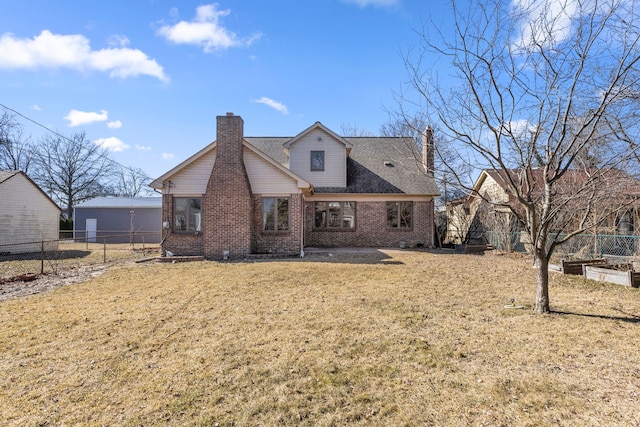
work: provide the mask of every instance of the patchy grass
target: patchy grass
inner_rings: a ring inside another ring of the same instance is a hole
[[[534,275],[529,261],[505,256],[474,256],[392,251],[374,254],[313,256],[300,260],[236,263],[141,264],[119,266],[86,283],[64,287],[53,292],[0,303],[0,425],[323,425],[586,425],[640,425],[640,292],[636,289],[586,282],[581,278],[552,274],[551,297],[555,314],[540,316],[526,310],[504,309],[511,299],[530,308],[534,300]]]
[[[58,249],[54,251],[38,252],[0,256],[0,284],[4,281],[9,280],[21,274],[28,273],[35,273],[56,274],[62,271],[89,265],[122,263],[159,253],[159,245],[153,245],[136,243],[135,245],[125,244],[79,243],[71,241],[59,241]]]

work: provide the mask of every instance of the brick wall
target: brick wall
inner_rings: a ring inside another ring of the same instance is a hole
[[[202,234],[184,233],[176,233],[173,229],[173,195],[169,194],[163,194],[163,199],[162,208],[163,216],[162,221],[168,221],[170,225],[169,229],[163,229],[163,233],[167,234],[162,246],[163,250],[172,252],[175,255],[185,256],[192,255],[203,255],[203,238]]]
[[[254,225],[253,214],[253,198],[243,159],[243,119],[228,112],[227,116],[217,116],[216,160],[207,186],[207,190],[203,198],[202,210],[203,234],[204,238],[203,247],[205,257],[212,259],[222,259],[225,251],[229,251],[229,256],[236,258],[251,253],[252,238]]]
[[[314,202],[305,202],[305,246],[328,247],[344,246],[363,247],[399,247],[402,241],[406,247],[413,247],[419,244],[429,247],[433,247],[433,201],[429,202],[413,202],[413,226],[410,230],[394,229],[388,229],[387,224],[386,202],[356,202],[356,228],[352,231],[336,231],[332,230],[322,231],[313,229],[314,221]]]
[[[301,253],[300,243],[302,227],[302,219],[301,215],[303,203],[301,194],[291,194],[289,197],[289,230],[285,232],[266,232],[262,231],[262,195],[254,195],[253,203],[255,207],[254,220],[254,227],[255,231],[253,241],[252,249],[254,253],[263,254],[280,254],[293,255]]]

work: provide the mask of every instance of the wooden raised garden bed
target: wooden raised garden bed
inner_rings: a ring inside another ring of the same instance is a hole
[[[583,267],[589,265],[595,266],[600,265],[605,265],[607,260],[601,259],[594,259],[592,260],[585,260],[567,261],[563,260],[561,266],[561,271],[565,274],[579,275],[583,275]]]
[[[607,260],[601,259],[592,259],[590,260],[580,260],[570,261],[562,260],[561,265],[554,264],[550,264],[549,267],[550,270],[560,272],[564,274],[579,275],[583,275],[583,266],[590,265],[605,265]]]
[[[585,265],[584,270],[584,277],[587,279],[623,285],[636,288],[640,287],[640,272],[619,270],[609,267],[589,265]]]
[[[455,252],[465,254],[484,254],[485,251],[493,250],[495,248],[491,245],[479,244],[480,245],[465,244],[455,245]]]

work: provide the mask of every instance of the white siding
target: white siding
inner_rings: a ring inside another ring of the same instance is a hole
[[[344,145],[328,134],[321,130],[317,129],[310,132],[299,140],[294,143],[290,148],[289,159],[290,170],[298,175],[316,187],[346,187],[346,149]],[[325,171],[311,171],[310,158],[311,151],[324,151],[325,155]]]
[[[60,210],[31,182],[21,174],[17,174],[0,184],[0,252],[9,252],[14,253],[38,251],[41,249],[39,243],[28,245],[12,245],[17,243],[38,242],[42,241],[59,240],[59,226]],[[50,244],[45,249],[52,249]]]
[[[188,166],[169,178],[173,184],[170,190],[170,194],[186,194],[195,195],[204,194],[210,177],[213,166],[215,162],[216,150],[212,150]]]
[[[298,192],[297,181],[292,178],[251,151],[245,148],[243,153],[245,166],[253,194],[289,194]]]

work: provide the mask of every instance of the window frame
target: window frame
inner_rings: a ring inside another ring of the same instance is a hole
[[[325,151],[323,150],[311,150],[310,153],[310,170],[313,171],[325,171]],[[315,160],[314,156],[318,156],[319,154],[321,159],[320,158],[321,165],[317,166],[314,163],[314,159]]]
[[[408,231],[413,229],[414,217],[414,201],[389,201],[385,203],[386,225],[387,229],[391,230],[404,231]],[[403,209],[402,206],[408,204],[409,206],[409,210],[410,214],[409,219],[409,225],[402,225],[403,221],[401,221],[402,216],[401,213]],[[395,210],[397,225],[390,225],[391,221],[390,213],[393,212],[390,208],[391,205],[395,205],[396,209]]]
[[[279,233],[289,233],[291,228],[291,208],[290,197],[280,197],[276,196],[274,197],[262,197],[261,200],[262,213],[261,222],[261,231],[268,234]],[[271,229],[265,229],[267,222],[264,215],[268,212],[265,209],[265,200],[274,200],[273,206],[273,210],[271,213],[273,216],[273,222],[271,225],[275,228]],[[279,200],[286,201],[286,229],[281,229],[280,226],[279,209],[280,205]]]
[[[202,197],[193,197],[189,196],[185,197],[179,196],[173,196],[173,226],[172,228],[173,232],[183,234],[198,234],[202,232]],[[178,228],[178,219],[177,215],[178,201],[183,200],[187,201],[185,208],[185,229]],[[197,200],[199,207],[196,211],[192,212],[193,209],[191,201]],[[196,224],[191,227],[192,216]],[[197,215],[200,220],[195,220]]]
[[[317,231],[355,231],[357,226],[357,203],[354,201],[337,201],[316,201],[313,205],[314,209],[313,218],[313,229]],[[339,217],[337,221],[341,226],[330,226],[330,220],[329,216],[330,208],[330,204],[339,204]],[[323,222],[323,226],[318,226],[318,212],[324,212]],[[345,215],[345,204],[350,204],[349,208],[353,209],[351,215]],[[326,204],[325,210],[318,211],[318,204]],[[348,227],[344,226],[345,222],[353,224]]]

